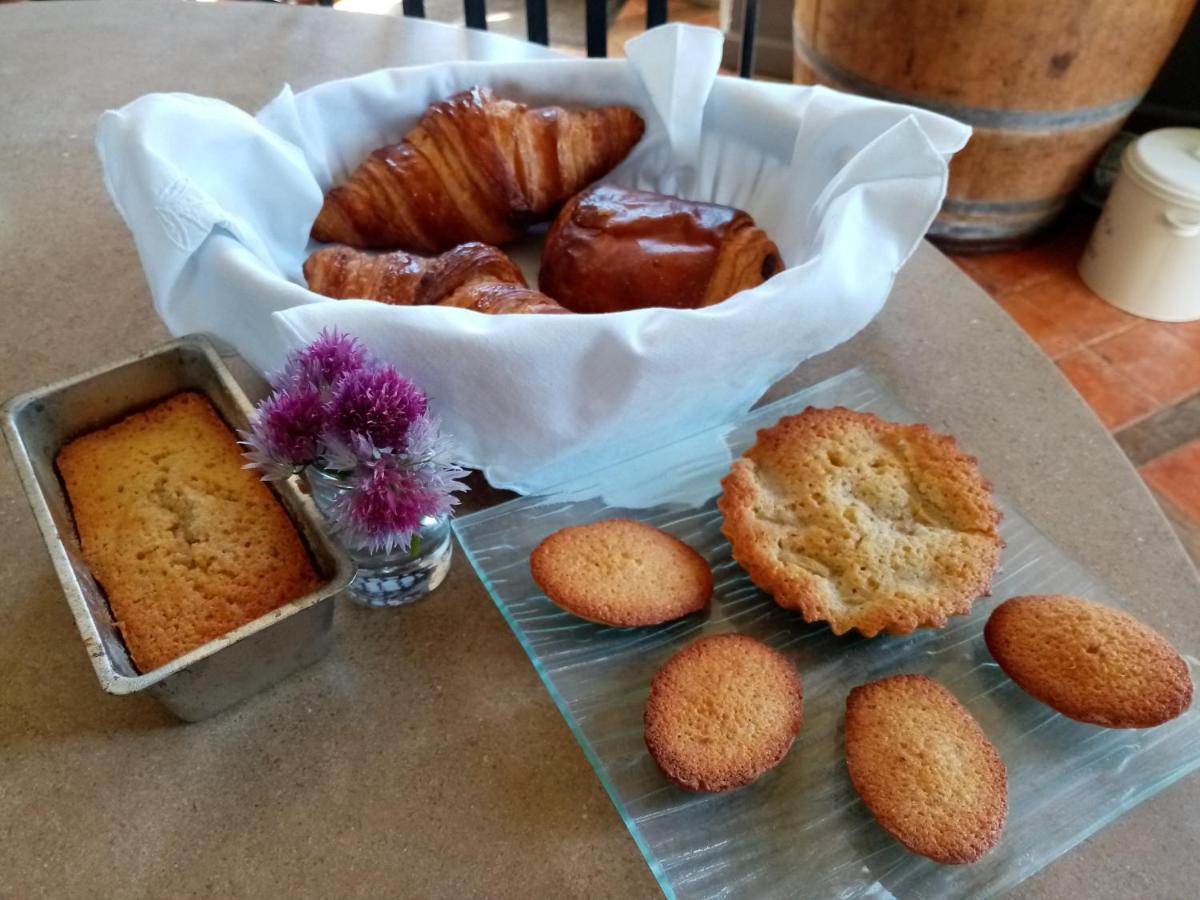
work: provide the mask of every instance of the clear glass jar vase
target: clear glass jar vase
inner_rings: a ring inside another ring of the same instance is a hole
[[[450,516],[424,517],[412,548],[394,548],[389,552],[372,552],[364,549],[343,545],[358,567],[358,572],[347,590],[352,599],[365,606],[376,608],[404,606],[422,599],[442,583],[449,569],[452,553]],[[314,503],[328,522],[333,503],[351,487],[342,475],[309,465],[304,472]]]

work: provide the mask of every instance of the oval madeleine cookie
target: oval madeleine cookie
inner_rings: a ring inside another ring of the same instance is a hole
[[[899,675],[855,687],[849,694],[846,706],[846,748],[849,773],[855,789],[878,822],[909,850],[943,863],[968,863],[977,860],[997,844],[1007,816],[1007,786],[1005,765],[978,723],[945,687],[922,675]]]
[[[968,613],[975,598],[987,592],[1003,544],[997,529],[1000,515],[973,458],[961,452],[953,439],[921,425],[903,425],[844,408],[809,409],[758,432],[757,439],[722,481],[723,492],[718,503],[734,558],[779,605],[800,612],[807,622],[826,621],[836,635],[855,628],[866,636],[907,633],[919,627],[943,627],[949,615]]]
[[[700,554],[681,540],[647,524],[629,519],[610,519],[559,530],[542,541],[530,556],[532,576],[550,599],[562,609],[593,622],[622,627],[656,625],[706,608],[713,592],[712,569]]]
[[[699,639],[672,656],[655,674],[644,714],[645,740],[649,751],[664,775],[678,786],[692,791],[720,791],[748,784],[784,758],[802,724],[802,683],[799,675],[788,659],[757,639],[737,634],[723,634]]]
[[[1191,704],[1193,685],[1186,662],[1164,637],[1126,613],[1089,600],[1063,595],[1013,597],[995,608],[983,632],[989,650],[1006,674],[1029,694],[1068,717],[1087,723],[1116,728],[1143,728],[1159,725],[1180,715]]]

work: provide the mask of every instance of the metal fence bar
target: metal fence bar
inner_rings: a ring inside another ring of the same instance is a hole
[[[649,29],[663,24],[667,21],[668,13],[668,4],[667,0],[648,0],[647,4],[646,19],[646,28]]]
[[[745,78],[752,77],[754,65],[754,47],[756,34],[758,7],[758,0],[744,0],[744,7],[739,72],[739,76]]]
[[[464,0],[464,10],[466,25],[469,28],[483,30],[487,30],[486,9],[486,0]]]
[[[546,0],[526,0],[527,31],[528,39],[532,42],[544,45],[549,45],[547,4]]]
[[[592,57],[605,57],[607,53],[607,15],[606,0],[586,0],[586,36],[587,56]]]

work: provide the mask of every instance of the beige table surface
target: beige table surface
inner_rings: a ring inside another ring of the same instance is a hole
[[[481,584],[461,558],[437,597],[399,614],[339,608],[337,648],[329,660],[210,722],[182,727],[147,698],[116,698],[100,692],[13,469],[0,460],[0,515],[6,540],[0,571],[0,897],[358,897],[475,896],[620,897],[654,895],[654,881],[570,733]],[[288,81],[297,87],[415,59],[411,47],[447,42],[462,52],[487,52],[486,41],[415,33],[403,20],[256,3],[203,5],[163,3],[0,3],[0,395],[9,395],[143,349],[167,337],[153,311],[131,240],[102,190],[91,141],[98,113],[152,90],[192,90],[256,109]],[[1050,363],[1004,314],[936,251],[924,245],[903,272],[885,312],[851,344],[801,367],[785,384],[790,390],[855,364],[865,364],[931,423],[953,430],[980,457],[983,469],[1034,521],[1125,595],[1148,620],[1193,648],[1200,645],[1200,593],[1194,573],[1164,520],[1115,444]],[[1200,778],[1175,784],[1087,841],[1017,890],[1024,897],[1188,897],[1200,894]]]

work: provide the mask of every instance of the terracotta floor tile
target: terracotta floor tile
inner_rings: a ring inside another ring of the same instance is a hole
[[[947,252],[947,257],[967,274],[973,278],[972,270],[974,266],[982,257],[978,255],[968,254],[959,254]]]
[[[997,298],[997,302],[1003,307],[1020,327],[1034,340],[1049,357],[1056,359],[1077,348],[1079,343],[1066,331],[1040,310],[1037,304],[1030,302],[1028,298],[1018,295],[1005,298]]]
[[[1055,275],[1073,274],[1095,222],[1096,214],[1088,209],[1072,208],[1053,229],[1031,246],[1016,250],[993,253],[955,255],[950,257],[991,296],[999,298],[1024,289]]]
[[[1006,296],[1004,300],[1023,301],[1034,307],[1072,347],[1088,344],[1108,336],[1133,327],[1143,321],[1108,304],[1086,287],[1073,270],[1065,273],[1056,273],[1049,278]]]
[[[1140,470],[1148,484],[1171,501],[1182,512],[1194,520],[1200,521],[1200,439],[1196,439],[1142,466]]]
[[[1171,323],[1160,323],[1161,328],[1189,343],[1195,349],[1200,353],[1200,320],[1191,322]]]
[[[1095,412],[1107,428],[1111,430],[1119,428],[1153,411],[1157,404],[1118,370],[1088,348],[1080,348],[1062,357],[1058,362],[1060,369]]]
[[[1056,254],[1041,245],[1019,250],[985,254],[954,256],[954,261],[991,296],[999,298],[1027,287],[1052,276],[1060,267],[1055,264]]]
[[[1129,459],[1136,465],[1144,464],[1194,439],[1200,438],[1200,393],[1196,393],[1182,401],[1163,407],[1154,413],[1115,433],[1114,437]]]
[[[1172,403],[1200,390],[1200,352],[1186,341],[1158,323],[1143,322],[1133,327],[1092,344],[1092,349],[1121,371],[1144,391],[1160,403]]]

